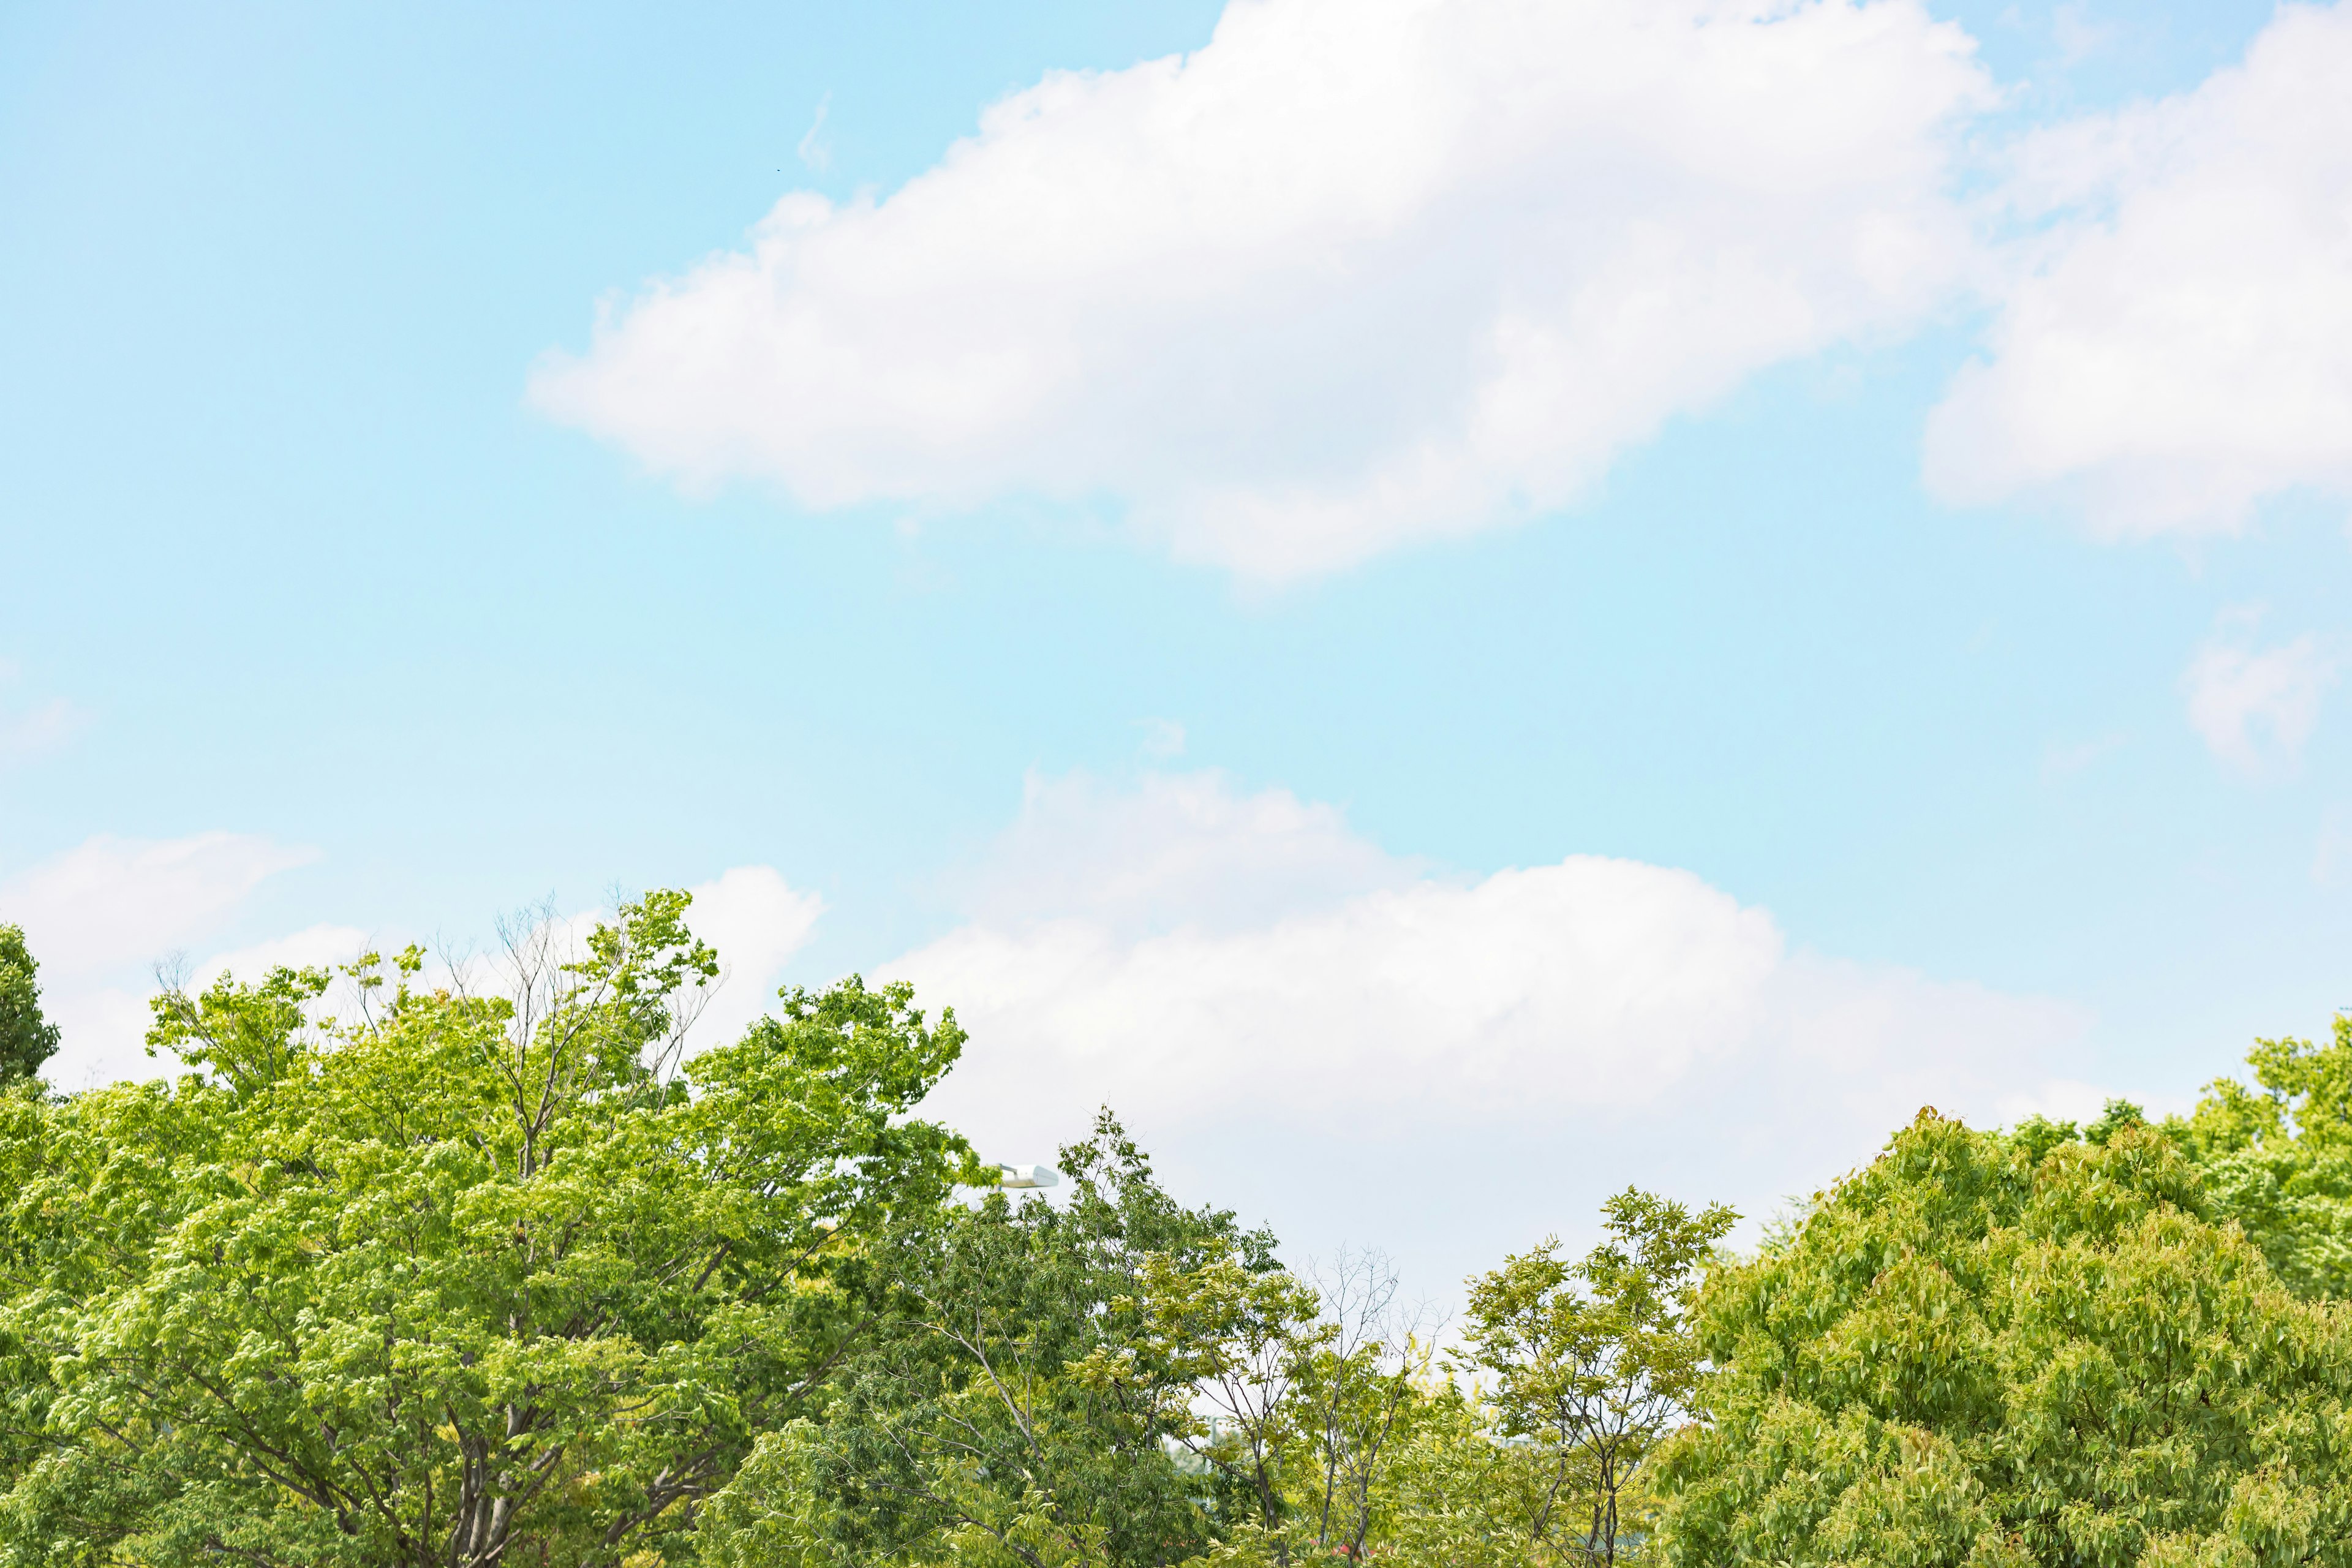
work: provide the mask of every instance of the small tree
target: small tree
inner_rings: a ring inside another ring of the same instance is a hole
[[[32,1078],[58,1047],[60,1032],[42,1016],[37,982],[38,965],[26,948],[21,927],[0,923],[0,1085]]]
[[[1523,1447],[1530,1473],[1519,1523],[1528,1547],[1537,1553],[1613,1564],[1646,1530],[1648,1463],[1660,1440],[1688,1418],[1702,1360],[1687,1315],[1698,1271],[1738,1215],[1720,1204],[1697,1211],[1630,1188],[1604,1205],[1606,1239],[1579,1262],[1561,1258],[1556,1239],[1515,1258],[1472,1285],[1465,1324],[1464,1370],[1489,1380],[1494,1427],[1506,1443]]]
[[[1297,1452],[1293,1484],[1309,1552],[1360,1561],[1393,1503],[1400,1457],[1427,1392],[1431,1358],[1426,1311],[1400,1310],[1398,1276],[1388,1259],[1377,1251],[1343,1249],[1328,1265],[1308,1270],[1306,1277],[1319,1300],[1320,1321],[1299,1336],[1286,1415]]]

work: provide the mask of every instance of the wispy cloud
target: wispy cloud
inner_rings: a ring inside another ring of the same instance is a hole
[[[0,712],[0,765],[31,759],[60,749],[88,724],[87,714],[61,697],[17,712]]]
[[[1187,729],[1180,722],[1163,717],[1139,721],[1144,734],[1139,749],[1143,756],[1157,761],[1168,761],[1182,755],[1187,744]]]
[[[830,167],[832,153],[831,142],[824,135],[831,95],[829,91],[821,98],[809,128],[796,145],[796,155],[803,164],[814,171],[822,173]]]
[[[2225,614],[2213,635],[2197,650],[2181,679],[2189,720],[2216,757],[2248,776],[2296,765],[2315,726],[2324,696],[2340,674],[2341,658],[2317,637],[2309,633],[2264,647],[2252,640],[2261,612],[2243,606]]]
[[[27,704],[7,692],[23,679],[22,668],[14,659],[0,658],[0,767],[58,751],[88,724],[89,715],[62,697]]]

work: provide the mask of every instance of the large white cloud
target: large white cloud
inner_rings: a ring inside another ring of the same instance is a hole
[[[2116,538],[2237,531],[2262,500],[2300,488],[2352,498],[2352,8],[2284,6],[2238,66],[2165,101],[2052,129],[2026,143],[2011,192],[2030,216],[2049,216],[2055,226],[2028,250],[2033,260],[2008,290],[1986,360],[1964,372],[1930,421],[1926,464],[1930,485],[1948,499],[1972,503],[2034,494],[2079,503],[2097,529]]]
[[[1550,1226],[1575,1226],[1604,1191],[1641,1178],[1759,1207],[1858,1161],[1924,1103],[1991,1121],[2029,1100],[2080,1100],[2078,1048],[2088,1022],[2075,1007],[1796,948],[1773,917],[1683,870],[1589,855],[1477,877],[1438,875],[1349,835],[1338,813],[1278,792],[1244,795],[1216,774],[1149,777],[1127,791],[1076,778],[1033,784],[1023,816],[969,891],[974,917],[890,965],[933,1004],[952,1004],[972,1039],[936,1105],[995,1158],[1034,1159],[1076,1133],[1106,1101],[1180,1161],[1249,1164],[1225,1179],[1326,1243],[1360,1221],[1401,1228],[1381,1240],[1429,1264],[1433,1284],[1459,1265],[1454,1237],[1500,1228],[1524,1243]],[[1358,1191],[1407,1206],[1414,1173],[1479,1172],[1477,1210],[1383,1219]]]
[[[603,317],[584,356],[551,356],[533,377],[534,403],[695,486],[750,475],[821,508],[880,499],[951,508],[1009,493],[1113,506],[1178,554],[1273,580],[1333,568],[1406,541],[1487,527],[1572,499],[1617,452],[1773,363],[1911,323],[1970,266],[1967,224],[1946,195],[1954,124],[1990,96],[1966,36],[1907,0],[1234,0],[1202,50],[1109,73],[1058,73],[991,108],[977,133],[885,200],[787,195],[739,253],[718,256]]]

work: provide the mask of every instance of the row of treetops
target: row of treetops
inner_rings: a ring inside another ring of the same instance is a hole
[[[0,1568],[178,1565],[1003,1565],[1280,1563],[1336,1556],[1416,1565],[1822,1563],[2023,1568],[2352,1563],[2352,1028],[2256,1046],[2251,1084],[2218,1081],[2193,1115],[2155,1124],[2122,1103],[2087,1129],[2040,1120],[1990,1132],[1924,1111],[1877,1158],[1735,1254],[1722,1245],[1737,1216],[1629,1190],[1605,1205],[1601,1244],[1578,1258],[1548,1241],[1471,1281],[1456,1323],[1409,1314],[1376,1255],[1294,1268],[1230,1210],[1179,1204],[1109,1113],[1062,1155],[1055,1196],[1010,1194],[960,1135],[920,1114],[964,1041],[950,1012],[928,1018],[905,985],[793,990],[739,1039],[688,1057],[684,1041],[719,969],[678,892],[651,893],[575,944],[556,921],[515,922],[494,964],[430,972],[420,951],[159,994],[149,1044],[179,1075],[60,1096],[37,1077],[55,1047],[20,931],[0,930]]]

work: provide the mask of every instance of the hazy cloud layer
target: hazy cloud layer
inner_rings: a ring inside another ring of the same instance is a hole
[[[1685,871],[1591,855],[1482,875],[1445,874],[1366,840],[1331,805],[1194,771],[1110,783],[1083,775],[1032,778],[1021,815],[989,853],[946,883],[968,915],[939,939],[871,972],[914,979],[926,1008],[952,1005],[972,1036],[965,1058],[929,1108],[998,1158],[1047,1158],[1106,1102],[1119,1110],[1189,1194],[1247,1197],[1304,1252],[1378,1235],[1429,1289],[1554,1227],[1576,1231],[1605,1191],[1633,1180],[1741,1203],[1753,1214],[1860,1161],[1923,1103],[1994,1121],[2028,1108],[2095,1106],[2077,1050],[2087,1021],[2071,1006],[1809,952],[1770,915]],[[157,844],[101,838],[0,885],[0,910],[27,924],[68,1047],[49,1076],[64,1088],[169,1069],[142,1057],[148,964],[174,947],[209,953],[190,974],[255,976],[275,963],[333,963],[406,938],[328,923],[225,952],[216,938],[264,879],[310,857],[268,841],[219,834]],[[694,1037],[704,1045],[732,1037],[762,1010],[824,909],[771,867],[740,867],[694,889],[693,925],[719,949],[730,975]]]
[[[155,1068],[142,1050],[155,965],[179,952],[215,941],[247,899],[269,877],[317,859],[316,852],[256,836],[213,832],[171,840],[142,840],[102,836],[0,882],[0,919],[21,925],[39,965],[45,1008],[61,1028],[63,1042],[47,1074],[67,1089],[116,1077],[148,1076]]]
[[[824,508],[879,499],[950,508],[1013,494],[1111,506],[1177,554],[1273,581],[1333,568],[1410,540],[1480,530],[1572,499],[1622,450],[1778,361],[1909,326],[1971,265],[1967,223],[1947,195],[1956,123],[1990,99],[1967,37],[1908,0],[1856,5],[1826,0],[1234,0],[1203,49],[1109,73],[1058,73],[1000,103],[932,169],[881,200],[787,195],[755,232],[749,252],[718,256],[604,316],[584,356],[551,356],[532,381],[534,403],[696,487],[749,476]]]
[[[1349,835],[1336,813],[1276,791],[1244,795],[1213,774],[1148,778],[1124,793],[1083,778],[1033,784],[1023,816],[991,863],[1006,890],[978,889],[976,918],[885,968],[957,1009],[973,1041],[941,1098],[943,1111],[1012,1159],[1066,1139],[1105,1101],[1181,1143],[1202,1129],[1270,1117],[1300,1136],[1394,1139],[1400,1152],[1484,1129],[1563,1129],[1637,1117],[1664,1140],[1723,1140],[1728,1127],[1801,1101],[1802,1119],[1781,1131],[1769,1182],[1821,1159],[1850,1162],[1925,1102],[1987,1119],[2057,1076],[2086,1022],[2073,1007],[1794,950],[1773,917],[1681,870],[1587,855],[1476,878],[1435,876]],[[1091,866],[1097,894],[1062,881],[1061,867]]]

